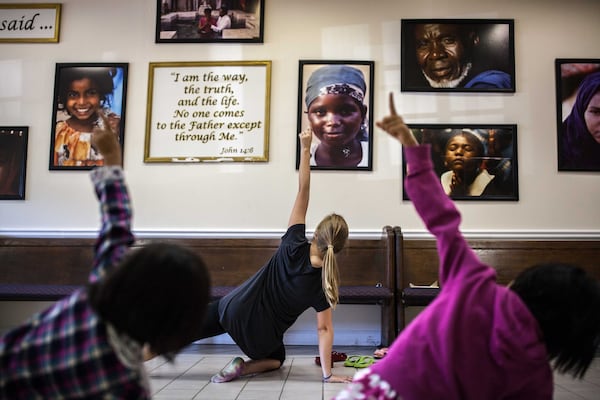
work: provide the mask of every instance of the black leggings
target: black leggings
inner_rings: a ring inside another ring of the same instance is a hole
[[[219,313],[218,311],[219,301],[214,301],[208,304],[206,315],[198,340],[216,336],[224,333],[228,333],[222,326],[219,321]],[[285,347],[282,345],[272,353],[264,358],[279,360],[282,365],[286,357]]]
[[[202,339],[211,337],[226,333],[226,332],[219,322],[219,316],[218,309],[219,301],[214,301],[208,304],[206,314],[202,328],[200,332],[200,337],[197,339]]]

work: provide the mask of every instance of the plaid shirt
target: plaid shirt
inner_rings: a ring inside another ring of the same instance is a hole
[[[134,363],[128,362],[129,367],[122,363],[123,356],[115,351],[115,337],[108,332],[113,330],[97,316],[89,304],[85,290],[80,290],[56,303],[48,309],[32,317],[29,321],[0,337],[0,399],[70,399],[75,398],[98,399],[146,399],[150,397],[147,387],[140,346],[134,344]],[[121,167],[101,167],[93,170],[91,174],[97,196],[101,205],[102,226],[95,248],[93,269],[89,277],[90,283],[99,280],[118,262],[133,242],[134,238],[130,228],[131,214],[130,202]],[[117,344],[123,345],[118,338]]]

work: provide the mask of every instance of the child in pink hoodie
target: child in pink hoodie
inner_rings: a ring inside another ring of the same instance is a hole
[[[442,289],[438,296],[398,337],[382,360],[356,374],[352,382],[335,399],[343,399],[466,400],[497,399],[551,399],[553,394],[553,368],[582,378],[592,361],[600,341],[600,285],[579,268],[561,264],[536,265],[521,273],[510,287],[497,285],[495,270],[481,261],[467,244],[459,229],[460,215],[454,204],[443,191],[439,179],[434,173],[428,145],[420,145],[396,111],[390,94],[390,115],[376,124],[403,144],[408,170],[405,187],[417,211],[430,232],[436,237],[440,263],[439,277]]]

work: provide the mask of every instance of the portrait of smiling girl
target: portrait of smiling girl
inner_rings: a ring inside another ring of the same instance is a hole
[[[78,169],[88,169],[104,164],[103,157],[91,143],[91,133],[95,127],[100,127],[103,123],[101,116],[105,116],[113,132],[122,140],[122,113],[124,95],[124,74],[127,68],[123,66],[92,65],[86,66],[63,65],[57,65],[57,73],[55,95],[55,127],[50,164],[51,169],[73,168]]]
[[[362,169],[371,170],[371,142],[369,134],[369,111],[367,93],[366,73],[368,78],[372,76],[372,66],[368,61],[365,65],[329,64],[325,65],[321,64],[315,68],[309,68],[305,61],[301,68],[305,68],[308,78],[299,100],[302,111],[299,114],[299,129],[311,128],[313,134],[310,163],[312,169]]]

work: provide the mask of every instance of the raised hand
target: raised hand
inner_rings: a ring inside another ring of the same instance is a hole
[[[394,103],[393,94],[390,92],[389,99],[390,115],[386,116],[380,121],[375,122],[377,126],[385,131],[391,136],[400,141],[403,146],[415,146],[419,144],[412,132],[405,124],[402,118],[397,114]]]
[[[311,144],[312,138],[312,130],[309,128],[302,131],[299,135],[300,142],[302,150],[303,149],[309,149]]]
[[[91,140],[92,144],[100,153],[104,158],[104,165],[122,165],[122,156],[121,147],[119,143],[117,134],[111,129],[109,119],[100,111],[99,115],[102,119],[104,128],[95,128],[92,134]]]

